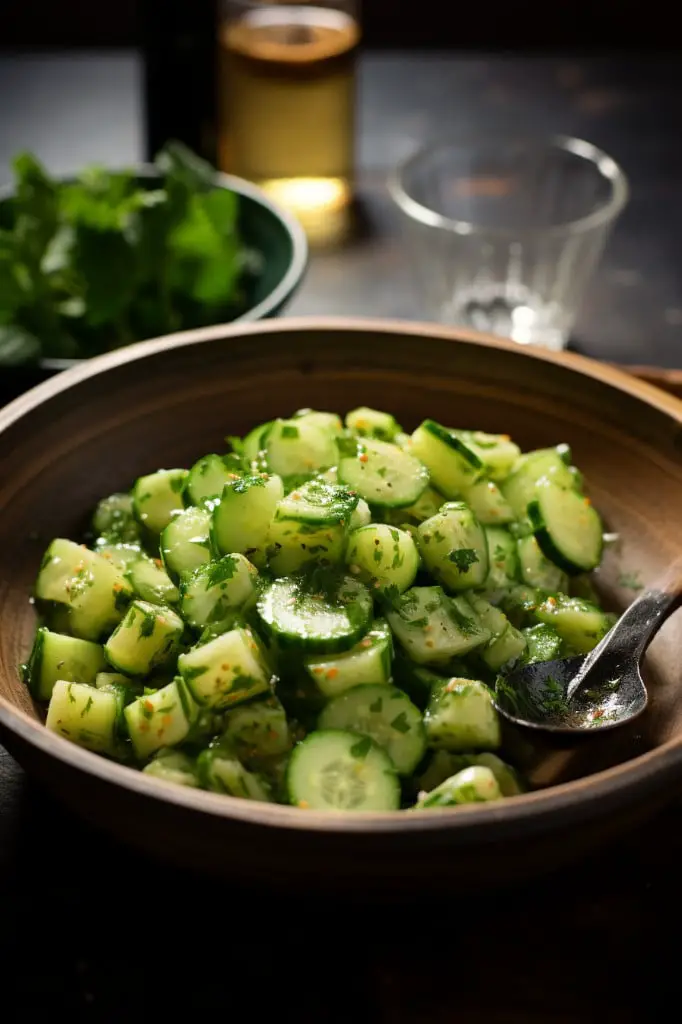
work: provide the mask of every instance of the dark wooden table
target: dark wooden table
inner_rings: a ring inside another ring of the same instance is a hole
[[[269,1021],[288,1011],[303,1022],[370,1021],[380,1024],[461,1022],[471,1024],[648,1022],[662,1019],[664,999],[675,992],[679,957],[678,919],[682,903],[682,816],[679,797],[645,829],[618,842],[559,877],[553,873],[513,889],[501,887],[495,877],[485,893],[466,893],[466,880],[456,879],[438,904],[423,905],[414,891],[387,908],[356,900],[309,900],[304,892],[281,894],[216,883],[146,859],[102,836],[43,794],[0,748],[0,1020],[9,1024],[59,1010],[76,1020],[104,1022],[206,1014]],[[633,195],[589,294],[576,334],[578,347],[601,359],[682,367],[682,149],[679,145],[682,87],[673,62],[396,55],[366,56],[361,79],[360,187],[366,230],[342,251],[315,254],[307,281],[290,309],[291,314],[340,313],[418,318],[396,216],[384,190],[386,168],[442,128],[491,130],[511,124],[582,135],[611,152],[630,176]],[[15,149],[30,146],[57,172],[71,171],[86,162],[126,163],[141,157],[139,69],[134,53],[0,58],[0,182]]]

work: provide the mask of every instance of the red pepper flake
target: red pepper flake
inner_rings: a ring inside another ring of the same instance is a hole
[[[154,710],[154,706],[152,702],[148,699],[147,699],[143,702],[145,707],[148,711],[152,711]]]
[[[552,609],[556,608],[557,604],[557,602],[555,598],[551,596],[546,599],[546,604]]]
[[[318,666],[313,669],[314,674],[322,674],[324,670],[321,666]]]
[[[308,809],[309,807],[309,803],[305,800],[300,800],[298,803],[298,807],[302,809]]]
[[[326,673],[326,678],[331,680],[338,676],[339,672],[338,668],[330,668]]]
[[[295,492],[291,492],[290,496],[292,499],[297,501],[301,499],[301,496],[299,492],[293,491]]]
[[[591,506],[592,502],[591,502],[590,498],[586,497],[584,499],[584,504],[587,506]]]
[[[225,671],[229,671],[230,669],[230,665],[228,664],[222,664],[221,666],[221,670]]]
[[[369,457],[366,453],[362,453],[359,457],[359,461],[363,463],[365,463],[368,461]]]
[[[507,442],[511,440],[511,438],[509,434],[500,434],[500,439]]]
[[[372,640],[368,638],[364,638],[360,643],[360,647],[367,648],[372,646]]]
[[[164,715],[162,719],[162,725],[164,728],[170,726],[172,722],[172,717],[169,715]]]
[[[425,640],[425,645],[430,648],[433,648],[434,646],[434,642],[431,640],[427,640],[426,642]]]
[[[158,568],[162,568],[163,564],[162,560],[160,558],[157,558],[153,559],[154,563]]]
[[[453,678],[448,681],[444,689],[448,692],[452,692],[456,689],[457,683],[457,679]]]
[[[117,593],[123,590],[123,584],[119,582],[117,582],[113,584],[113,591]]]
[[[602,709],[597,709],[592,713],[592,717],[593,719],[597,719],[601,718],[604,714],[604,710]]]

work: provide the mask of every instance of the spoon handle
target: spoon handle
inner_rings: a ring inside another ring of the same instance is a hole
[[[586,658],[580,670],[572,680],[566,692],[566,697],[569,701],[583,685],[595,663],[599,660],[599,676],[605,678],[622,673],[628,663],[638,664],[654,635],[666,619],[682,602],[682,558],[677,558],[646,591],[641,594],[626,610],[615,625]]]

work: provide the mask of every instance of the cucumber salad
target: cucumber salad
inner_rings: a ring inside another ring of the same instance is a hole
[[[342,419],[335,413],[307,410],[257,426],[243,438],[228,438],[228,454],[207,453],[190,468],[160,469],[136,480],[130,492],[105,496],[95,509],[85,544],[57,537],[44,554],[33,596],[41,620],[23,675],[34,700],[47,706],[46,728],[82,746],[168,782],[240,797],[326,811],[419,810],[498,800],[523,791],[521,776],[504,760],[503,736],[492,696],[496,678],[514,666],[591,651],[616,620],[599,607],[588,574],[601,562],[603,531],[567,445],[524,452],[507,436],[447,427],[428,418],[408,435],[387,412],[358,407]]]

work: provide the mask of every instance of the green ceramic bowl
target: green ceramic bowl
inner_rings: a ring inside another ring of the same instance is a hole
[[[232,322],[245,323],[277,316],[291,299],[303,279],[308,264],[308,246],[303,228],[293,216],[270,200],[261,189],[241,178],[216,172],[216,187],[229,189],[240,197],[239,214],[239,228],[245,245],[260,252],[264,258],[263,273],[248,282],[247,308]],[[36,365],[0,368],[0,406],[8,401],[59,372],[83,361],[72,359],[46,359]],[[152,165],[140,165],[137,170],[138,180],[152,185],[160,176]],[[0,206],[11,199],[12,189],[0,190]]]

